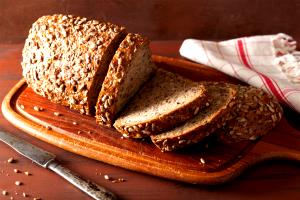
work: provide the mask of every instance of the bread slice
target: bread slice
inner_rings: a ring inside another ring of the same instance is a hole
[[[212,83],[210,82],[206,84],[209,97],[211,102],[209,107],[202,110],[193,118],[187,121],[186,123],[171,130],[155,136],[151,136],[151,139],[154,144],[163,151],[170,151],[184,147],[199,142],[212,133],[216,129],[221,127],[228,119],[230,111],[236,102],[236,96],[237,92],[234,86],[229,84],[221,83]]]
[[[238,86],[237,105],[230,112],[232,119],[228,121],[225,126],[215,132],[222,143],[229,143],[238,142],[244,140],[254,140],[261,136],[265,135],[267,133],[276,126],[282,117],[283,109],[275,98],[269,94],[260,89],[250,86]]]
[[[154,72],[156,68],[151,58],[151,52],[149,46],[149,40],[146,38],[138,34],[133,34],[129,33],[121,43],[112,60],[109,66],[109,69],[102,86],[98,99],[96,110],[96,117],[97,123],[108,126],[112,126],[113,121],[118,113],[128,101],[149,78]]]
[[[113,56],[121,41],[126,37],[126,29],[113,24],[100,22],[70,15],[52,15],[50,16],[44,16],[38,19],[32,26],[22,52],[23,58],[22,65],[23,71],[23,75],[29,86],[37,93],[49,99],[53,102],[58,103],[79,111],[83,114],[94,115],[96,101],[103,81],[107,72],[109,64]]]
[[[138,93],[118,119],[114,122],[114,127],[125,136],[133,138],[140,138],[157,134],[160,132],[167,130],[183,122],[197,114],[207,102],[206,87],[200,83],[191,81],[176,74],[166,71],[162,69],[158,69],[152,80],[148,82],[142,90],[138,92]]]

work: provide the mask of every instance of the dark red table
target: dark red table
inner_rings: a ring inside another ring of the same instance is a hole
[[[191,185],[162,179],[138,173],[133,172],[79,156],[68,152],[40,141],[15,128],[4,119],[2,114],[0,114],[0,129],[8,131],[32,143],[56,154],[59,161],[65,166],[78,173],[84,177],[108,188],[115,193],[122,199],[221,199],[226,200],[257,199],[300,199],[300,163],[284,161],[275,161],[264,163],[252,168],[238,178],[231,182],[220,186],[207,186]],[[84,199],[89,199],[89,197],[61,178],[53,173],[37,166],[27,159],[21,156],[4,144],[0,142],[0,199],[8,199],[12,196],[15,199],[26,199],[21,194],[24,192],[29,195],[28,200],[37,197],[44,199],[61,199],[65,200]],[[6,45],[0,45],[0,99],[1,101],[10,89],[21,77],[21,65],[20,67],[22,45]],[[152,43],[153,53],[173,57],[178,57],[179,41],[160,41]],[[113,183],[104,179],[105,174],[116,177],[123,177],[127,182],[119,183]],[[17,169],[22,172],[27,171],[33,174],[31,176],[27,176],[22,173],[15,173],[13,169]],[[6,162],[9,157],[14,157],[18,162],[11,164]],[[10,195],[4,196],[1,194],[2,190],[8,191]],[[20,181],[25,184],[19,186],[15,186],[15,181]],[[300,116],[290,112],[285,113],[291,117]]]

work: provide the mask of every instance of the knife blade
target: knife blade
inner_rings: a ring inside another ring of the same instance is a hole
[[[7,144],[19,153],[39,165],[43,167],[51,170],[65,179],[84,192],[93,198],[97,200],[113,200],[117,199],[115,195],[106,189],[90,181],[85,180],[70,170],[60,165],[55,159],[55,155],[40,148],[31,144],[26,141],[16,137],[11,134],[6,132],[0,131],[0,140]]]

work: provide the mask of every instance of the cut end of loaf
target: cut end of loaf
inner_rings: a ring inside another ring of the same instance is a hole
[[[159,69],[155,75],[134,98],[118,119],[115,121],[114,126],[118,131],[129,136],[129,137],[136,138],[146,137],[150,135],[158,134],[158,133],[171,128],[194,116],[204,107],[207,102],[206,87],[200,83],[194,82],[178,75],[161,69]]]
[[[154,64],[151,59],[151,52],[149,47],[149,43],[148,39],[141,36],[137,34],[128,34],[122,42],[119,47],[110,64],[109,69],[100,92],[96,108],[96,119],[99,124],[108,126],[112,126],[113,121],[118,113],[129,100],[138,90],[149,78],[156,68]]]

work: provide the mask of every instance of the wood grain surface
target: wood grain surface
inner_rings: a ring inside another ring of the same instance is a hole
[[[92,180],[112,190],[122,199],[233,199],[300,199],[300,189],[299,182],[300,176],[299,163],[290,161],[274,161],[262,164],[249,170],[243,175],[230,183],[219,186],[195,186],[145,175],[109,165],[73,154],[42,142],[31,137],[18,130],[8,123],[1,114],[0,125],[1,129],[7,130],[28,141],[56,154],[63,165],[75,171],[84,177]],[[8,147],[0,143],[1,154],[0,152],[0,173],[0,190],[4,189],[10,192],[15,199],[23,199],[22,194],[23,191],[31,195],[30,197],[39,196],[45,199],[90,199],[72,186],[67,183],[59,177],[44,169],[39,168],[26,159],[21,157]],[[20,54],[22,45],[0,45],[0,83],[1,85],[0,96],[1,101],[11,87],[21,78],[20,61]],[[180,42],[153,42],[152,47],[154,53],[161,52],[160,54],[171,56],[177,56],[178,49]],[[292,136],[298,136],[293,130],[299,127],[298,120],[299,115],[289,110],[285,109],[286,123],[289,125],[285,132]],[[295,148],[299,150],[300,142],[293,137],[286,137],[284,142],[290,143],[285,149]],[[107,181],[103,178],[103,174],[108,174],[113,177],[122,177],[128,181],[118,184]],[[23,171],[29,171],[34,175],[26,176],[12,172],[15,167]],[[268,146],[263,148],[259,144],[256,151],[263,151],[268,152],[272,150],[274,146]],[[282,142],[277,134],[274,139],[266,137],[264,139],[265,143],[276,140],[279,145]],[[18,162],[14,164],[9,164],[5,161],[12,156],[16,158]],[[13,184],[15,180],[20,180],[24,182],[23,186],[18,187]]]
[[[150,0],[108,0],[25,0],[0,0],[0,43],[14,43],[23,42],[28,35],[28,31],[32,23],[39,17],[43,15],[58,13],[79,15],[95,19],[109,21],[126,26],[129,31],[142,33],[154,40],[165,40],[184,39],[188,37],[207,39],[220,39],[231,38],[241,36],[261,34],[271,34],[282,32],[295,36],[300,35],[300,27],[297,19],[300,19],[300,2],[297,0],[267,0],[263,1],[259,0]]]

